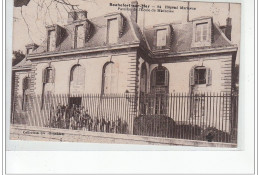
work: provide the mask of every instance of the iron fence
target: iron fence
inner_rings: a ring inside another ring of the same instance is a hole
[[[78,130],[127,134],[141,135],[157,137],[177,138],[193,140],[200,140],[220,142],[236,142],[237,134],[238,96],[226,93],[201,93],[197,94],[179,93],[173,94],[143,94],[138,97],[130,94],[109,94],[104,95],[96,94],[79,94],[75,95],[59,94],[55,95],[51,94],[45,95],[16,96],[13,101],[12,123],[43,127],[49,127]]]

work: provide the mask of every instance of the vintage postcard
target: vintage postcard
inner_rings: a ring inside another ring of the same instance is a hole
[[[181,1],[121,0],[14,0],[13,23],[13,43],[10,140],[20,140],[110,143],[134,144],[171,145],[206,147],[237,147],[238,120],[239,80],[239,72],[241,24],[241,5],[237,3],[197,2]]]

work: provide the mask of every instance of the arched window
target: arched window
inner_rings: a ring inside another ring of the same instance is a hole
[[[193,68],[192,68],[190,72],[190,85],[203,85],[201,84],[211,85],[212,83],[212,72],[210,68],[206,68],[205,66],[197,66]]]
[[[54,83],[55,76],[54,72],[55,73],[54,69],[52,67],[48,67],[44,69],[43,76],[43,83]]]
[[[54,90],[55,74],[55,69],[51,66],[46,67],[43,71],[42,76],[43,76],[42,79],[43,83],[42,96],[42,110],[45,103],[46,103],[45,96],[45,95],[52,94]]]
[[[80,84],[79,85],[83,83],[84,83],[84,77],[85,73],[84,68],[80,65],[75,65],[71,70],[71,72],[70,81],[76,84]]]
[[[70,76],[70,92],[69,105],[71,106],[75,105],[77,106],[81,105],[82,99],[82,95],[85,91],[85,68],[79,64],[75,64],[71,69]],[[77,96],[73,96],[76,95],[77,93]]]
[[[22,84],[23,91],[23,95],[22,108],[23,110],[27,110],[28,109],[29,101],[29,95],[30,83],[30,79],[29,77],[25,77],[23,80],[23,86]]]
[[[151,86],[153,87],[157,86],[157,87],[161,86],[168,87],[169,83],[169,72],[166,68],[162,66],[157,66],[159,67],[154,68],[151,73]]]
[[[102,94],[118,93],[117,92],[117,86],[118,72],[118,68],[113,62],[109,62],[105,64],[103,68],[103,78],[102,76],[103,81]]]
[[[84,93],[85,83],[85,68],[79,64],[75,65],[74,65],[71,70],[70,75],[70,94],[79,94]]]

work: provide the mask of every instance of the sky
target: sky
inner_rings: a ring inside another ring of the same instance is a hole
[[[53,24],[57,24],[62,25],[66,24],[68,15],[69,8],[65,5],[57,3],[55,0],[31,0],[27,6],[19,7],[14,7],[13,22],[13,50],[21,50],[25,53],[25,44],[35,43],[40,45],[46,36],[46,30],[45,26]],[[196,2],[190,2],[190,7],[197,9],[193,10],[189,10],[189,20],[197,17],[204,16],[212,16],[214,22],[220,25],[225,25],[227,16],[232,17],[232,43],[236,44],[240,47],[241,28],[240,24],[241,20],[241,9],[240,4],[230,3],[230,9],[228,3],[218,3]],[[151,10],[153,5],[155,8],[159,5],[163,8],[166,6],[178,6],[179,9],[171,10],[174,12],[138,12],[138,24],[141,26],[151,26],[157,24],[164,23],[183,22],[187,21],[187,10],[181,10],[180,6],[187,6],[188,2],[178,1],[166,1],[138,0],[139,5],[144,4]],[[131,0],[64,0],[74,5],[79,5],[75,8],[86,10],[90,19],[94,17],[101,16],[108,13],[115,12],[121,12],[124,14],[130,14],[130,11],[119,11],[118,7],[110,6],[110,3],[117,4],[127,4],[131,3]],[[238,58],[236,62],[240,62]]]

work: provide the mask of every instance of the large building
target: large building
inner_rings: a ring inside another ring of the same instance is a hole
[[[137,12],[133,10],[130,16],[119,13],[113,13],[91,19],[87,18],[87,11],[69,11],[67,25],[63,26],[53,25],[46,27],[46,39],[41,45],[31,44],[27,45],[27,54],[25,59],[13,67],[13,108],[16,104],[16,97],[23,97],[23,109],[29,108],[26,104],[30,96],[50,94],[66,94],[70,97],[69,104],[81,105],[81,94],[121,94],[128,93],[140,97],[150,94],[193,93],[221,92],[231,94],[235,83],[231,78],[234,70],[237,51],[237,46],[231,43],[231,18],[226,18],[226,26],[218,26],[212,17],[202,17],[179,23],[158,24],[150,27],[140,28],[137,23]],[[150,113],[163,114],[167,113],[167,100],[158,97],[155,108],[148,108],[143,101],[135,102],[136,108],[142,113],[146,113],[150,109]]]

